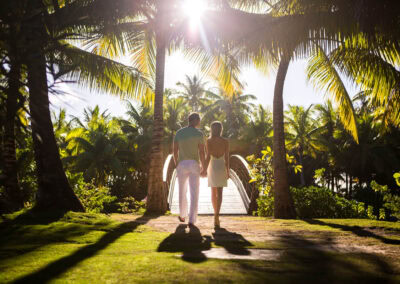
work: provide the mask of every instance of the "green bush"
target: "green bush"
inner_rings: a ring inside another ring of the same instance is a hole
[[[274,197],[271,195],[263,194],[262,196],[261,194],[257,200],[258,207],[257,208],[257,215],[259,216],[263,216],[268,217],[273,215],[274,209]]]
[[[82,173],[73,174],[69,172],[66,172],[70,183],[75,193],[82,203],[87,212],[98,213],[105,213],[105,206],[108,206],[116,200],[116,197],[111,195],[109,187],[103,186],[95,186],[94,181],[90,182],[85,182]]]
[[[385,214],[385,217],[389,217],[391,215],[398,219],[400,219],[400,197],[398,191],[399,190],[391,190],[385,185],[379,185],[376,181],[372,181],[370,185],[373,190],[378,193],[382,194],[384,203],[383,206],[390,214],[388,215]],[[379,218],[381,218],[381,211],[379,215]],[[396,178],[396,174],[394,177]]]
[[[110,195],[110,188],[103,186],[96,186],[92,183],[86,183],[81,187],[75,191],[78,197],[81,201],[86,210],[86,211],[94,213],[104,213],[104,206],[110,204],[117,199],[116,197]]]
[[[145,202],[141,201],[137,201],[134,197],[126,197],[122,199],[122,201],[117,203],[118,207],[119,205],[118,211],[122,213],[144,213],[146,208],[145,207]]]
[[[291,191],[297,214],[299,218],[368,218],[364,203],[348,200],[333,193],[329,189],[315,186],[311,186],[309,187],[297,188],[291,187]],[[259,216],[272,216],[274,204],[274,200],[272,195],[261,195],[257,201],[258,203],[258,210],[257,212]]]

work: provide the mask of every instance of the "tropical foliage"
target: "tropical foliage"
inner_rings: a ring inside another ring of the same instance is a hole
[[[184,124],[188,112],[197,111],[204,113],[203,128],[216,119],[224,121],[224,134],[231,139],[232,151],[246,155],[259,155],[260,151],[269,147],[275,151],[272,163],[275,205],[274,216],[280,218],[294,218],[296,213],[289,186],[310,186],[320,182],[336,194],[371,205],[376,210],[389,202],[385,198],[387,190],[377,190],[379,183],[394,189],[393,173],[399,171],[400,73],[398,69],[400,60],[399,5],[393,1],[293,0],[209,1],[209,10],[204,11],[201,29],[192,30],[189,17],[177,9],[183,1],[139,0],[70,0],[66,1],[17,0],[1,2],[0,7],[0,129],[2,155],[0,169],[2,175],[1,208],[16,210],[35,200],[35,210],[83,211],[85,205],[78,199],[74,181],[79,174],[85,182],[104,189],[102,193],[122,199],[134,195],[139,199],[147,195],[147,210],[163,214],[167,207],[162,181],[162,162],[169,150],[173,135]],[[98,108],[86,109],[82,116],[70,119],[65,111],[59,111],[52,119],[49,96],[58,92],[57,85],[72,81],[95,92],[104,92],[138,101],[127,105],[128,111],[126,117],[113,117]],[[309,107],[291,106],[284,112],[283,94],[286,75],[291,62],[299,59],[307,60],[307,79],[318,89],[326,93],[327,104]],[[240,82],[240,71],[243,65],[253,65],[266,73],[272,69],[277,69],[272,110],[254,105],[254,96],[243,92],[244,82]],[[189,77],[177,84],[178,92],[164,90],[166,54],[179,49],[191,60],[201,64],[202,76]],[[344,78],[360,88],[361,92],[352,98],[344,83]],[[293,157],[302,170],[297,173],[289,169],[287,156]],[[202,79],[206,76],[216,79],[216,89]],[[121,56],[129,56],[129,65],[121,64]]]

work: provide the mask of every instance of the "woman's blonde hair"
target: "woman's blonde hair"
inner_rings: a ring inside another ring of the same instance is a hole
[[[211,123],[211,131],[210,136],[213,137],[221,137],[223,128],[222,123],[219,121],[215,121]]]

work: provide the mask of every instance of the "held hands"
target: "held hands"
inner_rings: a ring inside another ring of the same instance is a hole
[[[200,176],[203,177],[207,177],[207,169],[206,169],[202,166],[201,165]]]

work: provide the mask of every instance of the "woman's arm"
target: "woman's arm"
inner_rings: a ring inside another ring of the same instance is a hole
[[[229,161],[230,157],[229,152],[229,142],[230,141],[226,140],[225,151],[225,155],[224,153],[225,158],[225,162],[227,175],[228,179],[230,176],[229,172],[230,166]]]

